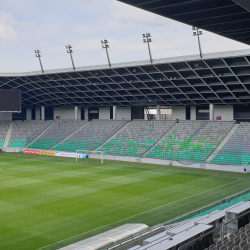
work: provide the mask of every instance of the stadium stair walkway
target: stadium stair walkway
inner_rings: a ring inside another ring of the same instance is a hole
[[[53,125],[54,121],[45,129],[45,130],[32,141],[27,145],[26,146],[25,148],[27,148],[38,139]]]
[[[3,146],[3,148],[7,148],[11,135],[13,128],[14,123],[12,122],[10,122],[10,123],[7,134],[6,135],[5,140]]]
[[[110,141],[114,138],[115,138],[116,135],[125,128],[132,122],[130,121],[129,121],[119,130],[111,137],[97,148],[94,150],[97,151],[100,149],[101,149],[101,147]]]
[[[206,162],[210,162],[215,156],[222,148],[227,142],[235,132],[238,128],[240,124],[234,124],[234,125],[229,132],[224,138],[218,146],[213,152],[206,160]]]
[[[76,133],[80,130],[85,126],[90,123],[88,122],[90,121],[88,121],[75,131],[63,140],[58,143],[51,148],[52,149],[53,149],[57,146],[61,144]]]
[[[164,135],[165,137],[167,133],[174,127],[176,123],[174,123],[166,132],[160,139],[159,137],[159,140],[149,149],[141,156],[144,157],[152,150],[161,142],[162,138],[164,138]]]

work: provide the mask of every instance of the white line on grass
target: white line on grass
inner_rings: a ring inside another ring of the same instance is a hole
[[[155,210],[166,206],[171,205],[180,201],[182,201],[199,195],[204,193],[209,192],[216,189],[230,185],[241,180],[243,180],[243,178],[241,179],[237,178],[237,180],[211,189],[201,192],[197,194],[192,195],[176,201],[162,205],[152,209],[145,211],[129,217],[119,220],[103,226],[93,229],[78,235],[73,236],[64,240],[60,241],[57,242],[46,246],[38,249],[36,250],[41,250],[46,248],[50,246],[52,246],[65,241],[68,240],[73,239],[73,238],[81,235],[85,235],[86,234],[94,231],[111,225],[117,223],[121,222],[125,220],[127,220],[140,215],[150,212]]]

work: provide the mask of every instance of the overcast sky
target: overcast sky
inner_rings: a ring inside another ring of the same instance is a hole
[[[101,47],[100,41],[105,38],[110,42],[110,55],[112,63],[142,60],[148,60],[147,46],[142,41],[142,34],[147,32],[151,33],[153,42],[151,45],[153,58],[160,58],[187,55],[198,54],[197,37],[193,37],[191,27],[147,12],[119,2],[115,0],[4,0],[0,2],[0,72],[18,72],[40,70],[39,61],[35,58],[34,49],[40,49],[42,56],[42,60],[45,70],[71,67],[70,57],[66,52],[65,45],[71,44],[73,48],[76,67],[103,64],[107,63],[105,51]],[[246,49],[250,47],[246,45],[230,40],[205,31],[201,38],[203,53]]]

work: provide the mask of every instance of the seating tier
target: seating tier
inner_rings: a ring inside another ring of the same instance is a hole
[[[130,156],[141,156],[157,142],[175,122],[173,121],[152,121],[134,120],[127,126],[118,133],[113,139],[102,146],[100,150],[104,151],[106,154]]]
[[[3,147],[7,132],[8,132],[8,130],[10,122],[8,121],[0,121],[0,148],[2,148]]]
[[[25,147],[31,142],[47,128],[52,122],[52,121],[32,120],[28,121],[28,120],[23,121],[19,120],[13,122],[13,127],[12,131],[8,145],[8,147],[16,147],[20,148]]]
[[[234,123],[233,122],[211,121],[182,121],[175,124],[175,126],[164,136],[156,147],[148,153],[147,157],[154,158],[166,159],[177,160],[186,160],[191,161],[204,162],[206,159],[219,144],[224,137],[232,127]]]
[[[86,121],[64,120],[57,120],[53,122],[53,123],[42,136],[32,143],[28,148],[41,149],[50,149],[63,140],[69,136],[78,129],[86,123]]]
[[[99,147],[101,145],[120,129],[127,123],[127,121],[111,120],[92,120],[81,129],[74,134],[69,138],[54,148],[56,150],[70,151],[83,150],[88,150],[92,151]]]
[[[250,138],[250,123],[246,122],[242,122],[239,126],[235,133],[231,136],[227,142],[211,161],[213,163],[225,164],[238,165],[249,165],[250,163],[250,142],[249,144]]]

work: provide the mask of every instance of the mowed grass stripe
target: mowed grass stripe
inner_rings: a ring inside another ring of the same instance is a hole
[[[36,249],[92,230],[96,231],[84,235],[87,237],[127,222],[142,223],[153,225],[228,195],[248,187],[248,178],[236,183],[237,178],[247,177],[242,174],[225,173],[216,171],[203,171],[145,164],[105,161],[102,166],[99,160],[87,160],[75,162],[74,159],[19,155],[20,154],[1,154],[0,165],[0,209],[0,241],[3,249]],[[224,186],[218,190],[214,188]],[[171,205],[164,207],[167,203]],[[103,227],[99,230],[94,230]]]

